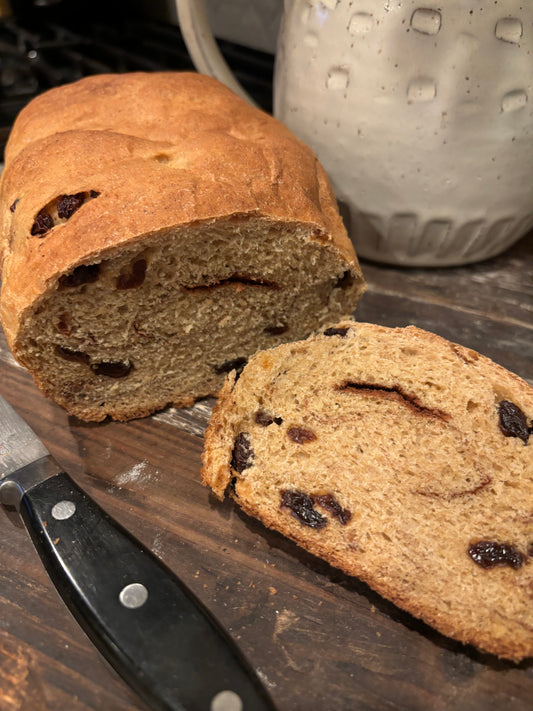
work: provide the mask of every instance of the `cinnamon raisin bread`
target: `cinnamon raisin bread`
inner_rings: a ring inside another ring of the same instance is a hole
[[[206,434],[203,458],[203,480],[220,498],[228,494],[248,513],[347,573],[359,577],[385,597],[448,636],[512,661],[533,655],[533,390],[525,381],[477,353],[414,327],[393,329],[348,321],[327,329],[305,341],[281,346],[254,355],[237,380],[230,374],[222,390]]]
[[[328,179],[313,153],[275,119],[245,103],[217,81],[194,73],[134,73],[90,77],[39,96],[21,112],[10,135],[0,190],[0,261],[3,265],[0,316],[10,346],[16,358],[28,368],[43,391],[80,419],[101,420],[107,416],[123,420],[149,413],[168,404],[185,405],[219,390],[226,372],[242,364],[255,350],[302,337],[326,322],[351,314],[364,287],[356,256],[341,221]]]

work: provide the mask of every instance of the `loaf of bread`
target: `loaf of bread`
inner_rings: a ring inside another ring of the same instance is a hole
[[[219,390],[226,372],[240,365],[258,349],[304,337],[322,324],[351,314],[364,287],[356,256],[343,226],[328,179],[313,153],[276,120],[244,102],[217,81],[194,73],[135,73],[94,76],[50,91],[34,99],[18,116],[7,145],[0,192],[0,261],[3,265],[0,318],[14,356],[29,370],[43,391],[74,415],[85,420],[126,419],[145,415],[171,403],[181,407]]]
[[[232,496],[244,511],[350,575],[357,576],[383,596],[450,637],[512,661],[533,655],[533,389],[523,380],[479,354],[414,327],[393,329],[349,321],[336,324],[302,342],[283,345],[254,355],[237,380],[232,373],[226,380],[206,433],[202,478],[218,497]]]

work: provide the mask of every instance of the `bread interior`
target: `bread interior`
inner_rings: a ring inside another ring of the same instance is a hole
[[[25,318],[15,345],[15,352],[31,372],[38,373],[39,384],[49,396],[83,419],[102,420],[109,414],[116,419],[128,419],[171,404],[188,405],[196,398],[216,394],[227,372],[242,366],[254,351],[303,337],[318,326],[352,312],[362,285],[352,263],[341,259],[338,251],[307,224],[280,224],[260,217],[236,217],[174,229],[167,229],[137,240],[134,247],[127,246],[98,255],[102,261],[85,263],[60,276]]]

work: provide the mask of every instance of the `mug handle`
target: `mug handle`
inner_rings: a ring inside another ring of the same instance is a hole
[[[252,105],[258,106],[237,80],[222,55],[214,38],[210,27],[204,0],[175,0],[178,19],[182,35],[192,60],[198,72],[216,78],[242,98]]]

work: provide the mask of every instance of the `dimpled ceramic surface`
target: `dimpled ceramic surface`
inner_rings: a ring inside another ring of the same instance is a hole
[[[481,0],[445,0],[422,2],[418,0],[288,0],[286,4],[276,63],[275,114],[316,151],[333,181],[338,198],[344,204],[346,221],[359,256],[384,262],[412,265],[453,265],[477,261],[500,253],[533,227],[533,102],[531,79],[533,75],[533,3],[514,0],[487,3]]]

